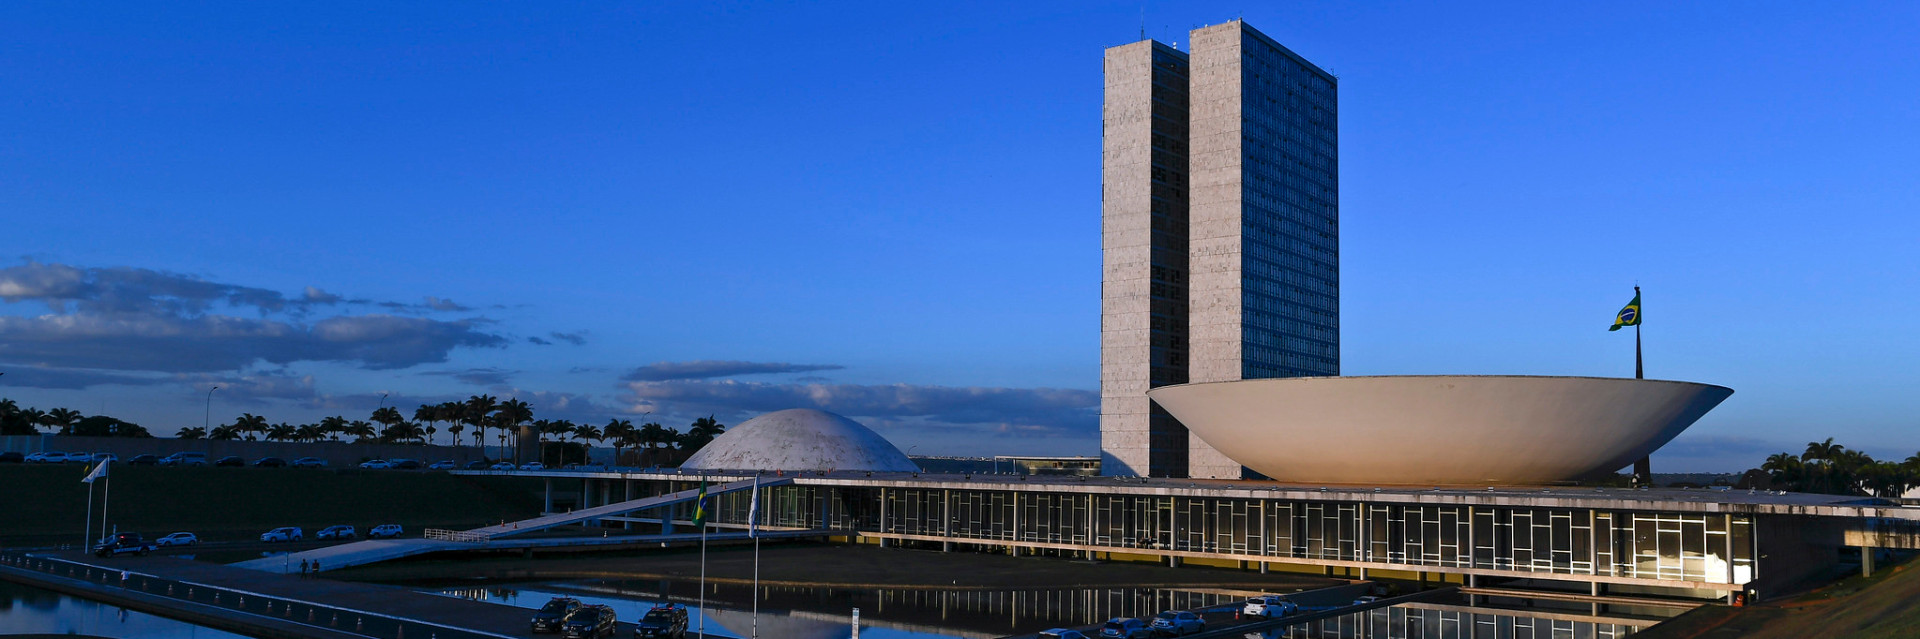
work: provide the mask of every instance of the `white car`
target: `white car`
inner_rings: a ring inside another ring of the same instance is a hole
[[[1248,598],[1242,609],[1242,616],[1272,618],[1289,616],[1298,613],[1298,607],[1296,603],[1282,596],[1276,595],[1262,595]]]
[[[450,470],[457,469],[458,465],[453,460],[441,460],[430,465],[427,469],[434,470]]]
[[[93,462],[118,462],[119,458],[114,453],[94,453],[88,461]]]
[[[530,462],[520,465],[519,470],[542,470],[546,468],[544,464],[540,462]]]
[[[316,539],[323,540],[327,539],[338,540],[347,540],[356,538],[356,530],[353,526],[347,525],[335,525],[322,529],[316,533]]]
[[[60,460],[65,463],[88,463],[92,461],[93,454],[85,452],[69,452]]]
[[[260,541],[269,543],[299,541],[303,540],[303,533],[300,527],[281,527],[269,531],[260,535]]]
[[[386,460],[376,459],[360,463],[359,467],[363,469],[389,469],[393,468],[392,463]]]
[[[292,461],[289,465],[294,468],[324,468],[328,466],[326,460],[314,457],[303,457]]]
[[[26,463],[48,463],[48,453],[44,452],[34,452],[25,456],[23,460]]]
[[[367,532],[367,539],[392,538],[397,538],[403,533],[402,526],[395,524],[387,524],[374,527]]]
[[[1043,631],[1037,636],[1041,639],[1089,639],[1082,633],[1075,630],[1058,628]]]
[[[516,466],[510,462],[501,461],[493,464],[488,468],[491,470],[515,470]]]
[[[177,532],[162,537],[155,540],[155,544],[162,547],[175,546],[186,546],[195,545],[199,542],[196,534],[188,532]]]

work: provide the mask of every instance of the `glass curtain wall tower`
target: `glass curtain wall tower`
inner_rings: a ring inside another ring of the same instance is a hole
[[[1157,385],[1278,377],[1338,375],[1338,195],[1336,79],[1240,20],[1191,31],[1191,54],[1148,40],[1107,50],[1103,164],[1103,234],[1102,449],[1106,474],[1241,478],[1245,469],[1197,438],[1139,393]]]

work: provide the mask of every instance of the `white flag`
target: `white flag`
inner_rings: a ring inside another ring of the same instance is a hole
[[[107,467],[110,460],[103,460],[81,481],[84,483],[91,483],[98,479],[107,477]]]
[[[748,517],[749,521],[749,538],[757,538],[758,501],[759,491],[757,476],[752,489],[750,500]]]

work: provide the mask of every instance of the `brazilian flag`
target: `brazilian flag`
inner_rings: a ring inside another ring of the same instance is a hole
[[[694,525],[703,529],[706,517],[707,483],[705,478],[703,478],[696,499],[696,503],[694,519]]]
[[[1616,331],[1624,327],[1640,325],[1641,321],[1641,297],[1637,294],[1630,302],[1618,312],[1615,323],[1610,327],[1608,331]]]

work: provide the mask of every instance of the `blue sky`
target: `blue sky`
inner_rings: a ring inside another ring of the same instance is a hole
[[[1736,470],[1826,435],[1885,457],[1920,451],[1920,347],[1911,330],[1920,311],[1919,9],[1910,4],[1558,4],[1126,3],[559,4],[90,5],[44,2],[0,5],[0,366],[0,394],[27,405],[120,415],[162,432],[200,423],[206,387],[216,384],[214,419],[248,411],[291,423],[370,411],[384,391],[406,406],[482,393],[532,400],[538,415],[600,421],[646,411],[672,426],[712,412],[730,424],[760,411],[809,404],[856,416],[915,453],[1096,453],[1101,50],[1147,35],[1184,44],[1186,30],[1238,16],[1341,77],[1343,372],[1631,375],[1631,336],[1603,330],[1636,282],[1646,288],[1648,376],[1722,383],[1739,392],[1655,459],[1660,470]]]

